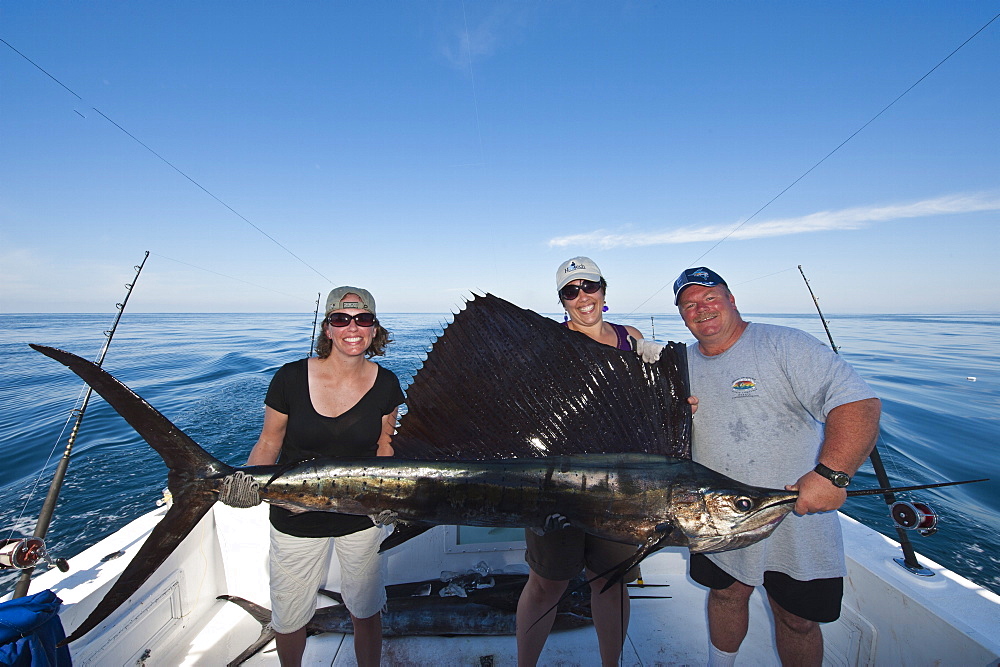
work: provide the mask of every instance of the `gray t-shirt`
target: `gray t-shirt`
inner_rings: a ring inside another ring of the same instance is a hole
[[[718,356],[704,356],[696,343],[687,345],[692,394],[700,399],[693,426],[692,459],[744,483],[778,489],[793,483],[816,465],[822,442],[824,421],[831,410],[839,405],[875,397],[874,393],[848,363],[809,334],[787,327],[750,323],[734,346]],[[836,511],[802,516],[789,514],[769,537],[751,546],[708,556],[721,568],[747,585],[762,585],[764,570],[780,571],[800,581],[845,576],[842,536]]]

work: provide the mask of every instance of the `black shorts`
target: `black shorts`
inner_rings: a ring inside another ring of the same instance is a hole
[[[586,567],[596,574],[602,574],[629,559],[637,551],[635,546],[615,542],[590,535],[577,528],[571,526],[563,529],[552,531],[542,536],[537,536],[531,529],[525,529],[526,549],[525,560],[534,572],[544,578],[555,581],[567,581],[573,579]],[[630,583],[638,578],[639,568],[634,566],[625,575],[622,583]]]
[[[785,610],[801,618],[816,622],[831,622],[839,619],[843,594],[843,578],[839,577],[804,581],[797,580],[784,573],[773,571],[765,571],[763,586],[772,600]],[[690,576],[699,584],[717,590],[728,588],[737,580],[726,572],[703,554],[690,554]]]

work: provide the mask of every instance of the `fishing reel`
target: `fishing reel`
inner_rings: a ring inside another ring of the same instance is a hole
[[[934,534],[937,530],[938,516],[928,505],[919,502],[897,501],[890,506],[890,513],[894,522],[898,527],[910,530],[915,530],[924,537]]]
[[[34,568],[40,560],[44,560],[48,565],[57,567],[60,571],[65,572],[69,569],[68,562],[62,558],[53,559],[48,553],[44,541],[37,537],[19,537],[15,538],[0,539],[0,570],[9,569],[18,569],[22,570]]]

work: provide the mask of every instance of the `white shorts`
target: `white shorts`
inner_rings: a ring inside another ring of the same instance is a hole
[[[275,632],[285,634],[294,632],[305,626],[314,615],[317,605],[317,592],[325,580],[329,566],[329,545],[333,540],[341,571],[341,594],[350,613],[360,619],[371,617],[379,612],[386,604],[385,582],[387,577],[386,559],[377,549],[391,527],[375,527],[337,538],[303,538],[285,534],[270,526],[269,568],[272,615],[271,625]]]

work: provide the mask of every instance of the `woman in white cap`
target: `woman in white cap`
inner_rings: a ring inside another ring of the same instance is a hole
[[[540,536],[529,530],[525,531],[527,548],[526,559],[530,567],[529,578],[519,599],[516,630],[519,667],[536,664],[552,626],[554,613],[538,619],[557,603],[567,588],[568,582],[586,568],[588,580],[630,558],[636,548],[588,535],[578,528],[569,527]],[[595,262],[587,257],[575,257],[563,263],[556,272],[557,293],[566,314],[564,325],[597,341],[624,350],[636,350],[637,341],[644,337],[635,327],[609,323],[603,320],[607,283]],[[629,619],[629,599],[625,584],[636,579],[639,570],[633,567],[622,580],[602,594],[607,579],[599,578],[591,583],[591,610],[599,643],[602,665],[617,665]]]
[[[330,291],[316,357],[298,360],[280,367],[271,382],[265,400],[265,417],[262,432],[248,459],[248,466],[291,463],[320,456],[327,457],[392,456],[390,440],[395,428],[398,406],[405,400],[397,376],[369,359],[383,353],[391,338],[376,318],[374,299],[366,289],[344,286]],[[272,618],[279,660],[283,666],[300,665],[306,642],[306,625],[316,610],[316,595],[327,573],[327,555],[332,541],[342,570],[341,594],[353,620],[355,653],[359,666],[380,664],[382,633],[380,612],[386,601],[384,557],[376,552],[390,529],[363,516],[321,512],[294,513],[274,505],[270,507],[271,543],[269,564]]]
[[[556,272],[557,293],[565,313],[565,326],[572,330],[580,332],[601,343],[610,345],[622,350],[635,350],[635,341],[644,338],[640,331],[631,326],[615,324],[604,321],[602,313],[607,312],[606,297],[607,283],[595,262],[587,257],[575,257],[563,263]]]

